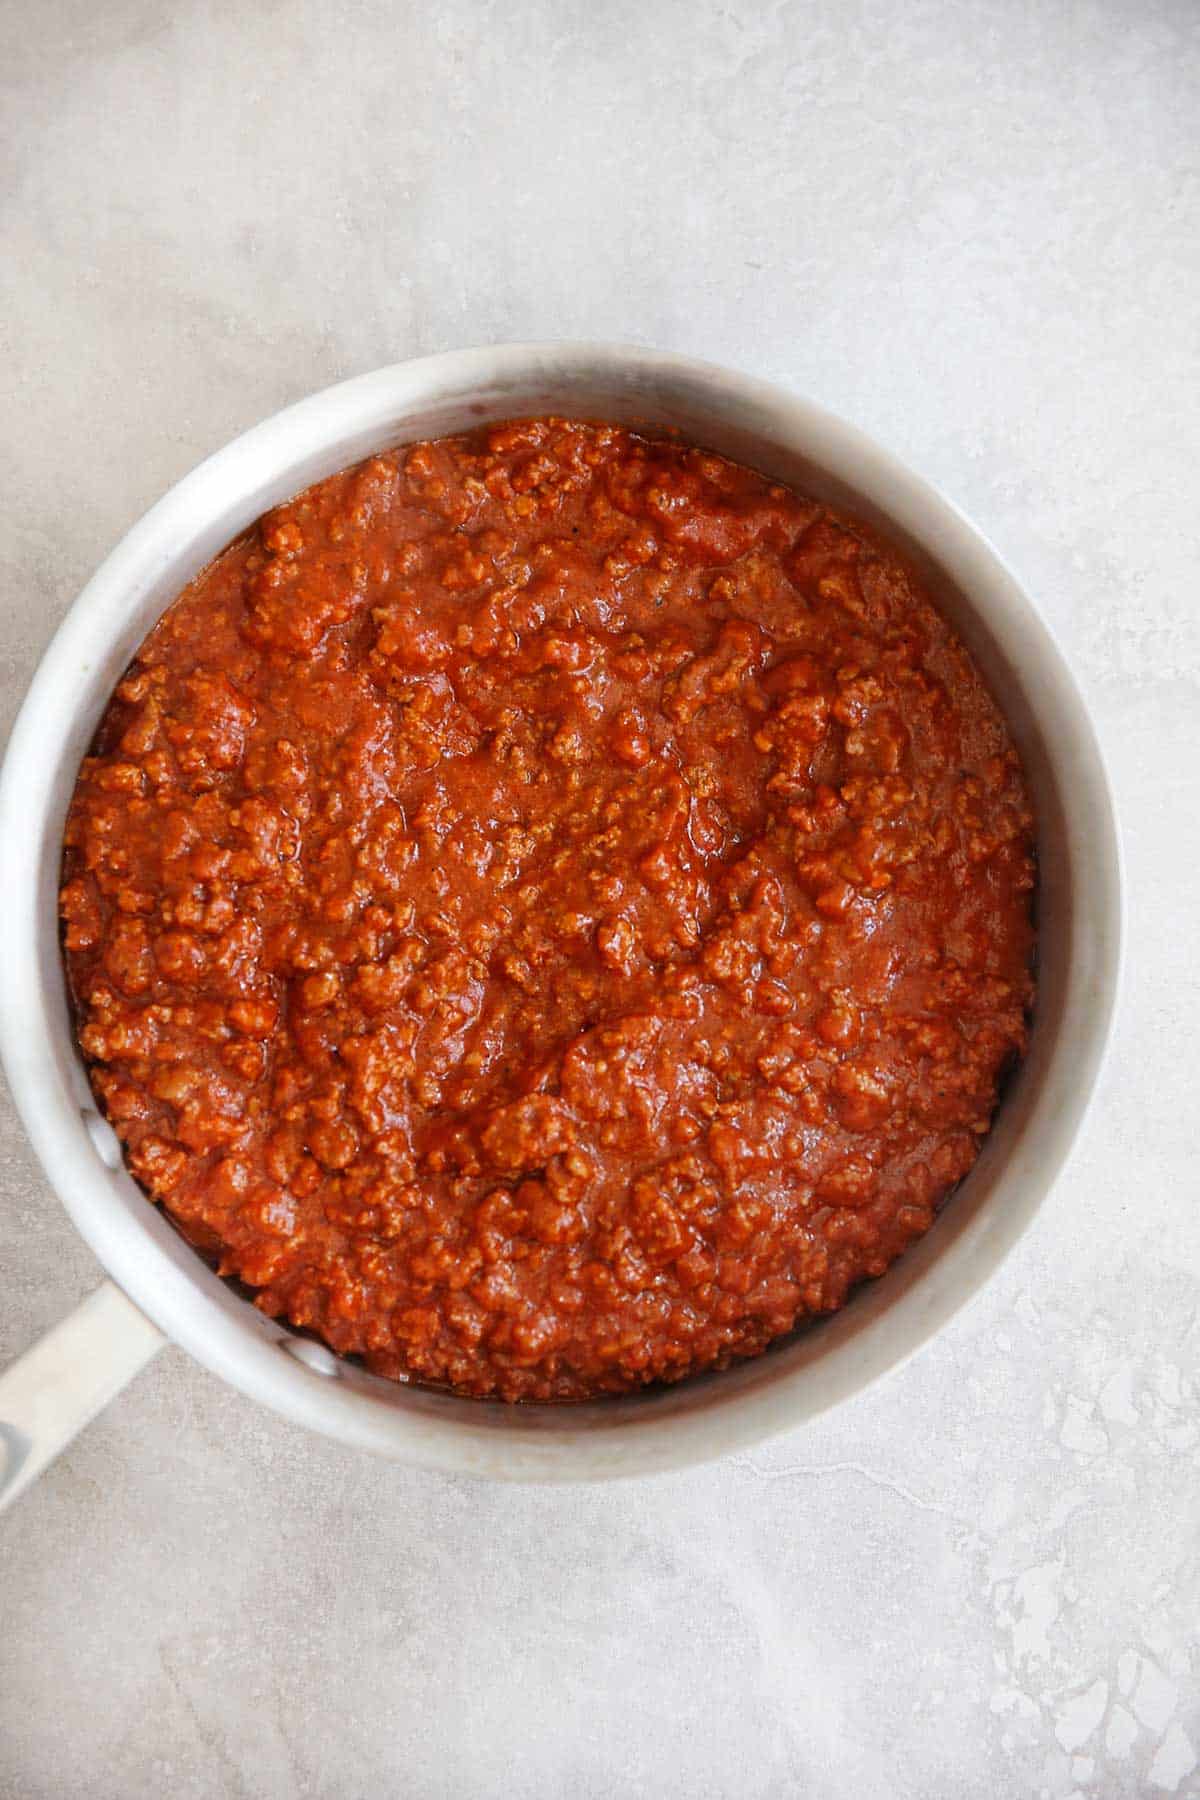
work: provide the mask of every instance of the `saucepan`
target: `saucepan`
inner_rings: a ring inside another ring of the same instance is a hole
[[[522,1480],[591,1480],[679,1468],[795,1427],[859,1392],[915,1352],[980,1288],[1027,1227],[1061,1170],[1097,1080],[1113,1010],[1121,949],[1121,868],[1115,819],[1097,740],[1072,677],[1044,622],[1002,559],[952,503],[856,429],[782,388],[705,363],[641,348],[555,343],[474,349],[397,364],[332,387],[282,411],[211,457],[150,510],[113,552],[71,607],[42,661],[13,731],[0,783],[0,885],[6,908],[0,943],[0,1048],[15,1102],[49,1181],[111,1278],[0,1379],[1,1491],[11,1499],[167,1340],[252,1398],[346,1446],[445,1471]],[[848,510],[906,549],[976,658],[1008,718],[1031,782],[1038,819],[1039,986],[1030,1052],[1005,1097],[979,1160],[928,1234],[881,1280],[865,1285],[839,1314],[738,1367],[632,1397],[571,1406],[504,1406],[387,1382],[265,1316],[207,1266],[135,1184],[93,1099],[73,1037],[61,963],[56,901],[63,819],[78,768],[112,689],[159,613],[211,558],[266,510],[302,488],[380,449],[509,417],[552,412],[670,430]]]

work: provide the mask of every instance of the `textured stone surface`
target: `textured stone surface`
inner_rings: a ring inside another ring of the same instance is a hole
[[[1195,903],[1180,874],[1200,859],[1199,525],[1200,14],[1190,0],[845,0],[816,4],[441,0],[440,5],[0,0],[0,441],[5,499],[0,702],[5,730],[39,653],[73,593],[114,540],[169,483],[238,430],[305,390],[401,356],[495,338],[595,335],[679,347],[789,382],[864,425],[950,492],[1010,556],[1060,635],[1096,711],[1119,795],[1130,871],[1130,957],[1116,1047],[1083,1143],[1041,1220],[985,1295],[914,1364],[816,1427],[698,1473],[608,1489],[508,1490],[403,1472],[307,1439],[167,1352],[0,1524],[0,1797],[145,1796],[676,1797],[1128,1796],[1199,1793],[1200,1210],[1193,1136],[1200,986]],[[97,1281],[97,1268],[43,1183],[8,1104],[0,1111],[0,1360],[14,1354]]]

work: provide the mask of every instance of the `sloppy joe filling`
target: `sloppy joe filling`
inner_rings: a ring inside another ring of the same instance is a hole
[[[888,1269],[976,1159],[1006,1070],[1023,1051],[1031,998],[1033,826],[1020,765],[1003,721],[968,655],[900,555],[851,520],[708,452],[603,425],[536,418],[393,451],[324,481],[263,518],[181,594],[136,654],[82,766],[67,825],[61,901],[67,969],[89,1076],[138,1181],[222,1271],[256,1290],[257,1303],[387,1376],[513,1400],[579,1400],[673,1380],[753,1354]]]

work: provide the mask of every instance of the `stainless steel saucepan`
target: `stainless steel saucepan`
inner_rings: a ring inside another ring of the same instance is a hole
[[[1035,608],[992,548],[949,501],[855,429],[781,388],[684,357],[600,344],[545,344],[474,349],[398,364],[333,387],[283,411],[215,454],[160,501],[116,548],[73,605],[42,660],[12,734],[0,782],[0,1048],[15,1101],[50,1182],[111,1278],[0,1379],[1,1499],[11,1499],[168,1339],[251,1397],[332,1438],[409,1463],[496,1478],[575,1481],[678,1468],[793,1427],[856,1393],[910,1355],[946,1322],[997,1268],[1048,1194],[1082,1121],[1105,1048],[1117,985],[1121,922],[1120,860],[1112,804],[1093,729],[1062,657]],[[63,820],[78,768],[114,685],[159,614],[204,565],[263,512],[311,483],[384,448],[509,417],[551,413],[667,428],[874,522],[909,551],[979,663],[1006,713],[1031,780],[1039,822],[1039,989],[1030,1054],[1004,1100],[978,1163],[930,1232],[881,1281],[863,1287],[842,1312],[739,1367],[644,1395],[570,1407],[506,1407],[389,1383],[268,1319],[218,1279],[136,1187],[94,1102],[72,1034],[62,974],[56,902]]]

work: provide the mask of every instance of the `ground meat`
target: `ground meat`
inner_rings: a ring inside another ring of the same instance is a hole
[[[1023,1050],[1031,995],[1033,827],[1021,771],[1003,722],[966,654],[900,558],[852,522],[712,454],[601,425],[540,418],[395,451],[327,480],[267,516],[192,583],[147,639],[114,696],[82,770],[68,819],[61,900],[67,967],[90,1078],[138,1181],[260,1304],[388,1376],[512,1400],[569,1400],[624,1391],[748,1357],[887,1269],[973,1164],[1006,1069]]]

